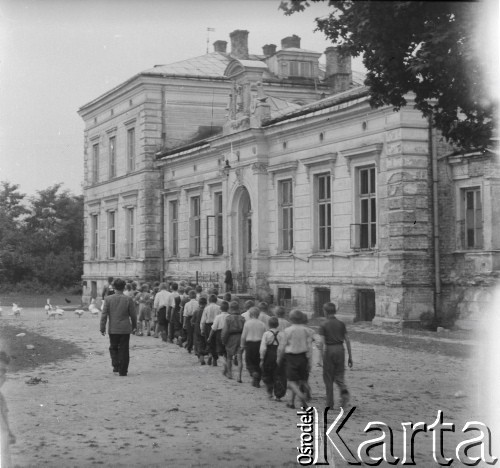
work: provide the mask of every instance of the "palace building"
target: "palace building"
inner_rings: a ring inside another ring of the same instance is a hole
[[[472,327],[489,301],[500,272],[500,209],[493,201],[500,198],[500,167],[497,149],[465,154],[454,151],[410,103],[396,113],[389,107],[371,109],[367,87],[333,46],[325,51],[326,67],[319,65],[320,53],[302,49],[297,35],[283,39],[279,51],[273,44],[264,46],[262,55],[248,54],[247,30],[231,32],[231,50],[228,54],[226,41],[215,41],[214,53],[141,72],[78,110],[85,122],[85,234],[84,297],[97,296],[109,275],[142,280],[181,279],[223,285],[229,271],[235,291],[318,314],[324,302],[334,301],[343,319],[396,323],[415,322],[435,314],[445,323],[455,322],[462,327]]]

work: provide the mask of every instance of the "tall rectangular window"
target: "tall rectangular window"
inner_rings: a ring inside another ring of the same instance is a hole
[[[95,214],[90,216],[90,257],[93,261],[98,258],[99,241],[99,228],[98,221],[99,219],[97,214]]]
[[[169,240],[170,238],[170,250],[171,256],[178,256],[178,204],[177,200],[173,200],[175,201],[170,201],[169,205],[170,233]]]
[[[306,77],[312,77],[312,71],[311,62],[294,61],[290,61],[289,64],[290,69],[289,72],[289,76]]]
[[[116,175],[116,137],[110,137],[109,140],[109,178],[114,178]]]
[[[462,247],[468,249],[483,248],[483,227],[482,210],[481,191],[479,187],[463,189],[463,234],[464,241]]]
[[[317,175],[317,220],[318,246],[319,250],[328,250],[331,248],[332,236],[331,204],[331,179],[330,174]]]
[[[279,195],[278,199],[279,203],[279,223],[280,235],[279,244],[280,250],[286,252],[292,250],[293,246],[293,191],[292,180],[279,181]]]
[[[135,208],[127,208],[126,211],[126,257],[134,257],[135,253]]]
[[[99,179],[99,145],[98,143],[93,145],[92,150],[92,181],[93,183],[97,183]]]
[[[116,211],[109,211],[108,214],[108,258],[112,259],[116,257]]]
[[[223,253],[223,202],[222,193],[215,193],[214,199],[215,207],[214,205],[215,223],[215,241],[216,253],[221,254]]]
[[[127,130],[127,170],[130,172],[135,170],[135,128],[131,128]]]
[[[375,248],[377,241],[376,196],[376,189],[375,166],[368,168],[362,168],[358,170],[359,177],[358,190],[359,216],[359,236],[360,248],[364,249]]]
[[[190,256],[200,256],[201,238],[201,229],[200,206],[200,196],[191,197],[190,204]]]

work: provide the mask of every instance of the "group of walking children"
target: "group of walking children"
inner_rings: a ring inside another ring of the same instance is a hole
[[[216,289],[203,290],[201,286],[191,287],[182,283],[156,284],[152,291],[147,284],[142,285],[141,291],[133,296],[138,308],[138,334],[152,336],[186,349],[189,354],[194,353],[200,365],[222,366],[222,374],[232,380],[235,366],[237,382],[242,382],[243,365],[247,369],[253,386],[259,388],[262,381],[270,399],[282,400],[289,388],[290,396],[287,406],[294,409],[296,402],[305,407],[312,396],[308,378],[312,368],[313,342],[317,341],[326,392],[326,405],[333,407],[333,382],[340,388],[341,406],[345,406],[349,400],[349,393],[344,381],[344,341],[348,351],[348,364],[352,366],[351,348],[345,325],[335,317],[336,309],[334,303],[326,303],[323,308],[327,320],[321,324],[314,341],[314,331],[307,326],[307,316],[301,310],[292,310],[287,321],[284,307],[278,306],[270,310],[266,302],[245,301],[242,311],[238,302],[228,292],[220,299]]]
[[[219,359],[223,358],[223,376],[233,380],[233,366],[237,366],[237,381],[241,383],[244,362],[250,375],[253,386],[259,388],[262,380],[269,398],[279,400],[284,397],[288,388],[290,392],[288,407],[295,408],[296,399],[301,406],[306,406],[311,397],[311,390],[308,382],[312,366],[313,335],[315,335],[320,358],[319,365],[323,365],[323,377],[326,393],[326,406],[334,407],[333,383],[339,387],[341,399],[340,406],[346,406],[349,400],[349,393],[344,380],[345,342],[348,353],[348,366],[353,367],[351,347],[345,324],[336,318],[336,305],[327,302],[323,307],[326,320],[319,327],[317,335],[307,325],[307,316],[301,310],[291,310],[289,320],[285,319],[285,310],[282,306],[274,307],[271,312],[266,302],[255,303],[251,300],[244,302],[244,310],[240,311],[240,303],[226,293],[221,300],[216,289],[203,290],[201,286],[191,287],[182,283],[155,283],[152,288],[146,282],[138,288],[136,282],[128,281],[122,294],[132,296],[138,317],[136,336],[152,336],[177,345],[196,355],[200,365],[218,366]],[[113,278],[108,278],[109,284],[103,292],[103,298],[114,293]]]

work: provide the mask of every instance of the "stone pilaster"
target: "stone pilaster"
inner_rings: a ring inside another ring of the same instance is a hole
[[[385,283],[386,287],[385,302],[381,305],[386,311],[382,320],[418,320],[422,312],[434,312],[433,295],[434,281],[432,217],[432,182],[430,168],[431,163],[429,154],[425,128],[399,128],[387,133],[386,149],[387,211],[387,244],[386,249],[389,262],[385,271]]]

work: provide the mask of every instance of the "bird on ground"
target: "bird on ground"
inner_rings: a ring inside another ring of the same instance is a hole
[[[46,310],[48,314],[49,312],[50,311],[54,309],[53,307],[50,303],[50,298],[47,299],[47,304],[45,306],[45,310]]]
[[[91,303],[89,306],[89,310],[93,316],[96,315],[98,315],[100,311],[98,307],[97,307],[95,303],[95,299],[92,299]]]
[[[70,300],[66,298],[65,297],[65,302],[69,304],[70,302],[71,304],[71,300]]]
[[[62,309],[57,308],[53,308],[46,311],[49,319],[51,318],[62,317],[63,313]]]
[[[82,314],[83,316],[84,310],[80,309],[76,309],[78,310],[75,310],[75,314],[79,315],[78,316],[78,318],[81,318]]]

